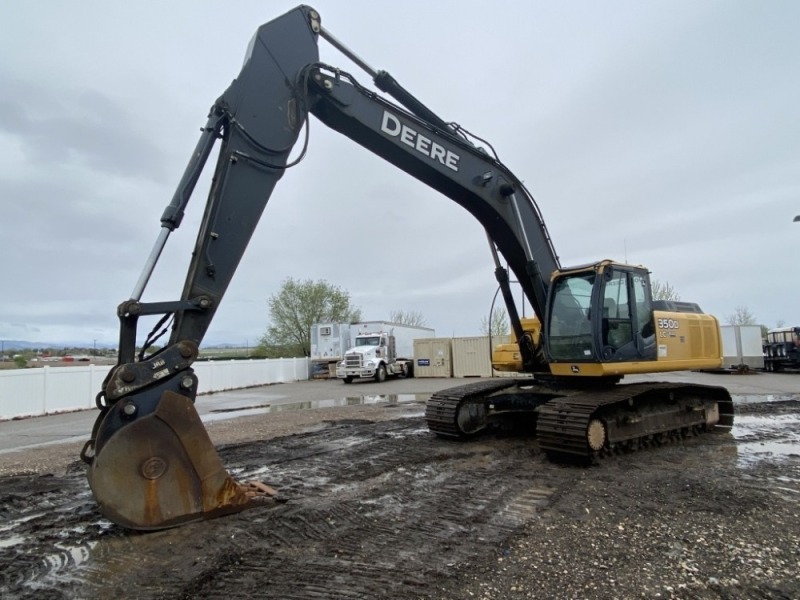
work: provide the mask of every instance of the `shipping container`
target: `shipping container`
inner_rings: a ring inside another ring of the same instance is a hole
[[[489,336],[478,336],[476,337],[465,337],[453,338],[452,345],[453,377],[492,377],[491,352]]]
[[[447,378],[452,377],[453,373],[452,368],[452,342],[450,338],[425,338],[414,340],[414,376],[422,378],[427,377],[443,377]]]
[[[335,366],[337,362],[343,359],[346,351],[351,345],[351,327],[350,323],[329,322],[312,324],[310,331],[311,378],[327,378],[335,376]]]
[[[757,325],[724,325],[720,327],[723,353],[723,369],[740,369],[744,368],[755,369],[764,369],[763,343],[761,327]]]

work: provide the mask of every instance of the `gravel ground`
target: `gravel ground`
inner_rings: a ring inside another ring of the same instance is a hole
[[[693,598],[711,599],[800,598],[798,575],[800,552],[798,496],[800,468],[795,460],[793,465],[760,465],[749,472],[738,475],[726,469],[714,475],[704,465],[687,466],[684,455],[681,468],[665,477],[663,471],[636,466],[603,466],[603,477],[577,475],[573,486],[537,521],[530,523],[498,549],[496,558],[476,571],[464,572],[464,588],[441,598]],[[779,484],[789,471],[794,481],[785,489]]]

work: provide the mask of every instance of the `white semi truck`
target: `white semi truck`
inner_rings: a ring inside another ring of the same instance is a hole
[[[435,331],[430,328],[404,325],[385,321],[370,321],[351,324],[351,334],[354,345],[345,352],[344,359],[337,364],[336,376],[348,384],[357,379],[373,379],[380,382],[391,376],[413,377],[414,351],[414,339],[435,337]]]

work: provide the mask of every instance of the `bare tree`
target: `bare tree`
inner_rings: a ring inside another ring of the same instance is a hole
[[[503,307],[499,307],[492,311],[491,318],[491,324],[488,316],[483,316],[481,324],[481,331],[484,335],[499,336],[504,336],[509,334],[509,325],[506,311]]]
[[[783,319],[778,319],[776,323],[776,328],[781,328],[785,326],[786,325],[786,321]]]
[[[735,306],[734,312],[726,317],[727,323],[730,325],[757,325],[755,317],[746,306],[742,305]]]
[[[391,311],[390,314],[389,321],[395,323],[408,326],[424,327],[427,326],[427,322],[423,314],[418,311],[405,311],[397,309]]]
[[[672,285],[667,281],[662,282],[658,280],[654,279],[651,282],[652,296],[653,300],[680,301],[680,296]]]

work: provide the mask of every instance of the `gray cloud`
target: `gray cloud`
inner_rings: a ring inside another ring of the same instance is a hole
[[[102,93],[91,89],[52,88],[41,84],[11,77],[0,70],[0,88],[4,90],[4,97],[0,99],[0,131],[17,139],[29,162],[50,166],[80,165],[87,169],[127,178],[140,178],[162,181],[172,174],[165,173],[163,157],[158,147],[146,138],[131,113]]]
[[[564,265],[610,257],[648,265],[656,278],[672,282],[681,294],[722,318],[743,303],[767,326],[782,320],[798,324],[796,258],[800,253],[800,226],[790,221],[800,210],[797,166],[800,162],[800,81],[794,74],[800,43],[795,31],[800,5],[780,0],[767,8],[747,2],[594,3],[513,2],[489,8],[484,2],[434,3],[411,0],[400,11],[365,1],[316,3],[326,27],[375,67],[387,69],[437,113],[487,138],[537,198]],[[180,2],[158,7],[90,2],[77,12],[71,5],[48,2],[0,8],[16,25],[0,38],[0,161],[0,238],[16,259],[5,264],[0,306],[0,339],[23,333],[38,339],[116,339],[115,306],[130,292],[158,231],[158,221],[189,158],[209,106],[237,73],[247,42],[258,25],[282,11],[246,0],[231,12],[221,3]],[[496,289],[488,247],[480,225],[461,208],[314,121],[308,157],[281,180],[206,339],[210,341],[254,341],[267,325],[266,300],[286,277],[325,279],[350,291],[367,318],[382,319],[394,308],[419,310],[442,335],[475,335]],[[174,233],[145,299],[172,300],[180,293],[209,181],[205,175],[181,229]],[[322,42],[322,59],[352,72],[366,85],[369,78]],[[222,11],[227,17],[209,29],[209,14]]]

